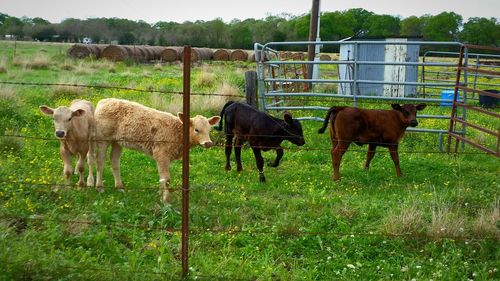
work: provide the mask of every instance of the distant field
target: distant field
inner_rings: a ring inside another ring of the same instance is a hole
[[[265,167],[267,183],[259,183],[252,150],[245,148],[242,153],[244,172],[224,171],[224,138],[217,132],[212,132],[212,139],[219,145],[207,150],[196,148],[191,150],[190,241],[189,249],[190,279],[267,280],[498,280],[500,276],[500,160],[466,146],[465,151],[457,156],[439,152],[437,135],[408,133],[399,146],[403,178],[395,177],[394,166],[386,149],[380,147],[369,171],[362,170],[367,147],[351,146],[341,164],[342,182],[331,182],[330,140],[327,134],[318,135],[319,122],[303,121],[306,145],[300,148],[284,141],[285,155],[279,168]],[[122,157],[122,176],[127,192],[115,192],[109,162],[105,171],[105,192],[99,194],[94,188],[55,187],[63,183],[62,166],[51,120],[40,113],[38,106],[44,104],[50,106],[67,105],[72,99],[81,98],[97,103],[102,98],[115,97],[133,100],[158,109],[176,113],[182,109],[181,97],[174,93],[182,90],[182,68],[179,63],[157,64],[114,63],[103,60],[72,60],[65,56],[70,45],[0,41],[0,81],[59,84],[102,85],[164,91],[150,92],[74,87],[0,84],[0,280],[166,280],[179,279],[181,268],[180,260],[181,194],[174,191],[172,205],[161,204],[157,190],[158,174],[153,160],[135,151],[125,150]],[[215,115],[227,100],[244,98],[244,72],[256,68],[251,62],[204,62],[193,65],[192,92],[200,94],[192,97],[192,114]],[[171,167],[172,187],[181,186],[181,162],[176,160]],[[472,114],[467,117],[497,131],[500,126],[499,121]],[[447,120],[424,119],[419,126],[446,128]],[[444,113],[450,110],[430,104],[424,113]],[[275,157],[274,151],[263,154],[267,162]],[[388,108],[388,104],[367,104],[361,106]],[[335,69],[325,69],[324,75],[335,75]],[[297,117],[306,112],[293,112]]]

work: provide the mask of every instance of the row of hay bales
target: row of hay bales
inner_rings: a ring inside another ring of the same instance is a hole
[[[183,52],[184,48],[176,46],[167,47],[139,45],[116,45],[94,44],[76,44],[68,49],[68,56],[74,58],[83,58],[92,56],[96,58],[104,58],[113,61],[118,61],[131,60],[140,62],[159,61],[171,62],[181,60],[184,58]],[[256,61],[255,53],[252,51],[237,49],[238,50],[222,49],[198,48],[194,47],[191,53],[191,61],[211,60],[222,61]],[[280,58],[284,60],[304,60],[307,56],[301,52],[287,52],[279,53]],[[320,57],[321,60],[331,60],[331,57],[325,54]],[[269,59],[266,54],[265,60],[275,60],[274,53]]]

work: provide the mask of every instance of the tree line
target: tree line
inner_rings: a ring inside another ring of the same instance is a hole
[[[287,14],[274,15],[261,19],[235,19],[227,23],[219,18],[208,21],[182,22],[162,21],[151,24],[145,22],[116,18],[90,18],[85,20],[69,18],[59,23],[52,23],[40,17],[32,18],[23,17],[19,18],[0,13],[0,36],[22,40],[32,40],[58,42],[80,42],[85,37],[89,37],[96,43],[142,44],[166,46],[171,45],[189,45],[197,47],[251,49],[254,42],[287,41],[308,41],[310,14],[295,16]],[[461,15],[451,12],[445,12],[435,15],[412,16],[402,19],[396,16],[376,14],[361,8],[343,11],[323,12],[320,18],[320,36],[323,41],[335,41],[349,37],[362,38],[395,37],[406,37],[417,38],[428,41],[459,41],[477,45],[500,46],[500,25],[496,18],[472,17],[465,23]],[[331,50],[325,49],[323,51],[337,51],[330,45]]]

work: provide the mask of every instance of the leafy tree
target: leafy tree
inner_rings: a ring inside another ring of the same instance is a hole
[[[482,45],[487,45],[500,46],[500,25],[494,17],[489,19],[481,17],[473,17],[475,18],[470,18],[468,22],[464,24],[463,29],[459,37],[464,41],[471,44]]]
[[[227,46],[227,28],[225,24],[221,18],[217,18],[217,19],[210,21],[206,23],[208,35],[207,33],[207,39],[208,43],[207,47],[215,48],[219,48],[225,46]]]
[[[401,28],[400,33],[402,36],[413,37],[422,37],[426,18],[422,17],[411,16],[402,20],[401,21]]]
[[[247,48],[253,44],[252,32],[250,29],[251,22],[254,20],[247,20],[243,21],[237,20],[233,20],[229,25],[228,29],[229,41],[229,47],[237,49],[243,48]]]
[[[434,41],[454,41],[458,40],[459,29],[462,25],[462,16],[459,15],[453,12],[443,12],[435,16],[430,16],[426,22],[424,29],[423,35],[425,40]]]
[[[50,25],[50,22],[44,19],[39,17],[34,17],[36,18],[31,19],[32,24],[35,25]]]
[[[322,14],[320,21],[320,36],[322,40],[327,41],[334,41],[343,39],[354,35],[354,31],[356,26],[356,20],[354,19],[352,14],[348,14],[344,12],[340,12],[327,12]]]
[[[67,38],[64,40],[71,42],[79,42],[81,38],[85,37],[82,30],[83,30],[84,22],[78,19],[70,18],[63,20],[58,26],[57,24],[57,31],[62,37]]]
[[[49,25],[43,25],[41,26],[37,26],[33,27],[33,29],[31,35],[32,38],[40,41],[51,41],[53,37],[57,34],[55,29],[53,26]]]
[[[133,45],[136,41],[136,37],[131,33],[133,32],[125,32],[120,35],[118,40],[119,44],[126,45]]]
[[[377,15],[373,14],[369,16],[363,26],[363,30],[365,30],[365,34],[371,37],[381,37],[398,36],[400,29],[400,19],[396,17],[388,15]]]
[[[1,30],[3,34],[8,35],[13,35],[17,37],[18,38],[23,38],[24,36],[24,24],[22,20],[16,17],[9,16],[4,14],[2,14],[3,16],[1,17],[2,21]]]
[[[365,23],[368,19],[368,18],[375,13],[371,12],[370,12],[361,8],[353,8],[355,9],[350,9],[346,11],[346,15],[351,16],[355,21],[354,30],[353,28],[354,35],[359,36],[363,36],[367,31],[367,30],[363,28],[365,27]]]

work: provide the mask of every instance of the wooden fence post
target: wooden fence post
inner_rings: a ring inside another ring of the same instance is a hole
[[[257,109],[258,109],[257,92],[257,75],[256,71],[249,71],[245,72],[245,83],[246,101],[248,104]]]

